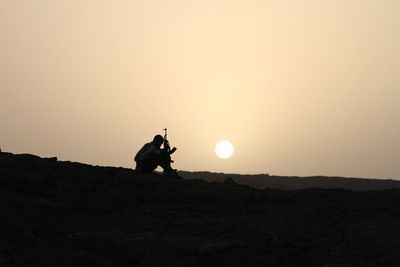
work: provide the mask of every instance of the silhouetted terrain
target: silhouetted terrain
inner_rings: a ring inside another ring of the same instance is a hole
[[[400,190],[366,191],[359,192],[340,189],[309,189],[290,191],[274,189],[258,190],[245,185],[236,185],[234,179],[223,182],[208,182],[198,179],[180,180],[155,174],[147,175],[137,175],[130,169],[92,166],[78,163],[61,162],[54,158],[41,158],[31,155],[15,155],[8,153],[0,153],[0,266],[262,266],[398,266],[400,262]]]
[[[258,189],[265,189],[267,188],[272,189],[297,190],[310,188],[341,189],[347,189],[356,191],[373,190],[382,190],[387,189],[400,188],[400,181],[394,180],[350,178],[338,177],[315,176],[309,177],[298,177],[278,176],[274,176],[266,174],[250,175],[229,174],[205,172],[193,172],[181,171],[180,173],[186,178],[200,178],[209,181],[224,181],[228,178],[233,179],[237,184],[248,185]]]

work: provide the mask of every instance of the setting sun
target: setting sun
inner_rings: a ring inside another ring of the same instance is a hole
[[[234,149],[233,145],[229,141],[223,140],[225,141],[220,141],[220,142],[216,144],[215,149],[216,154],[219,158],[224,159],[230,158],[232,156]]]

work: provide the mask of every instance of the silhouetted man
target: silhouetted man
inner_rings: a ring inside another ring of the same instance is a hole
[[[152,142],[146,143],[137,153],[135,157],[136,167],[136,172],[153,172],[160,165],[163,169],[163,173],[167,175],[172,175],[177,176],[176,170],[171,168],[171,158],[170,154],[174,153],[176,149],[174,147],[171,151],[167,142],[166,146],[164,138],[160,135],[156,135]],[[164,146],[162,149],[161,146],[164,142]]]

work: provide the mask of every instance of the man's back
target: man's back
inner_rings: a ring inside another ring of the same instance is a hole
[[[134,159],[137,163],[142,162],[149,158],[151,154],[156,152],[157,150],[157,149],[153,143],[151,141],[150,143],[146,143],[137,153]]]

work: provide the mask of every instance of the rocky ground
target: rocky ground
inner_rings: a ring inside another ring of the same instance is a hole
[[[274,189],[257,190],[245,185],[236,185],[234,181],[220,182],[207,182],[200,179],[179,179],[157,175],[136,175],[131,169],[92,166],[78,163],[60,162],[55,158],[41,158],[31,155],[16,155],[0,152],[0,266],[243,266],[398,266],[400,262],[400,189],[358,192],[340,189],[306,189],[294,191],[286,191]]]

